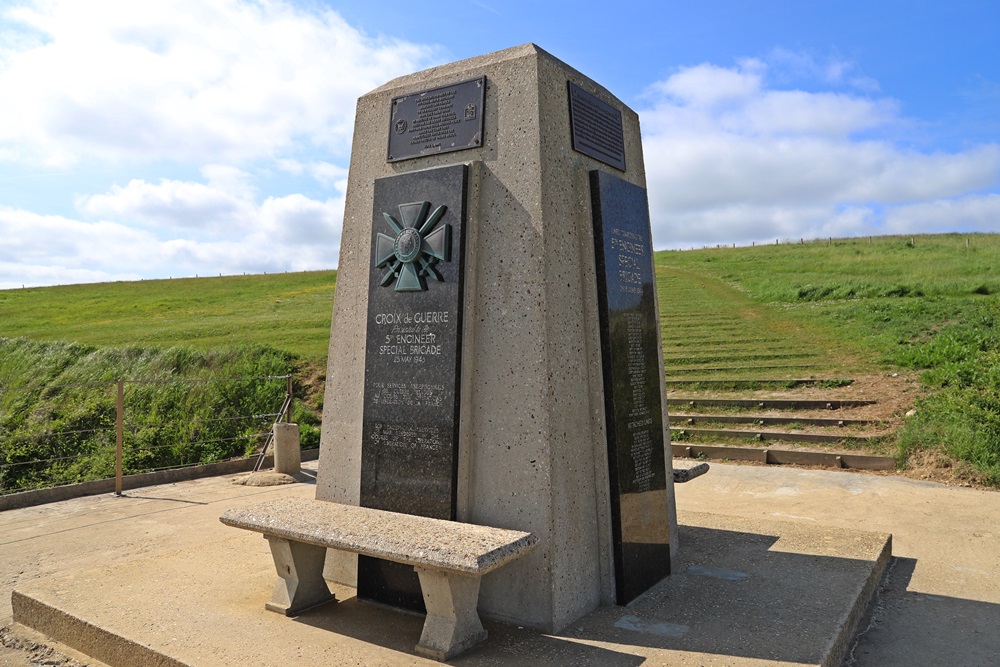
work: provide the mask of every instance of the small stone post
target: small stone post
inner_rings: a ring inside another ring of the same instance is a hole
[[[298,424],[293,423],[275,423],[274,428],[274,472],[293,475],[299,472],[301,468],[300,437]]]

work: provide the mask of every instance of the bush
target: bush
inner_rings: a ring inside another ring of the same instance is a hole
[[[905,347],[895,356],[901,365],[924,370],[920,380],[940,390],[920,401],[916,415],[907,422],[900,434],[900,456],[906,456],[919,448],[940,448],[954,458],[969,461],[988,477],[991,483],[1000,486],[1000,303],[979,304],[965,312],[960,320],[945,327],[927,341]]]
[[[0,386],[8,389],[0,393],[0,492],[103,478],[113,475],[116,440],[116,380],[126,378],[123,466],[126,473],[222,460],[255,452],[262,443],[285,397],[286,381],[281,377],[293,371],[291,354],[260,346],[238,346],[206,351],[177,347],[165,349],[133,347],[99,348],[67,344],[0,339]],[[303,409],[301,419],[319,421]]]

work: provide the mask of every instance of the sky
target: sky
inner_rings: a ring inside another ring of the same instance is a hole
[[[532,41],[611,91],[640,115],[654,246],[665,249],[867,235],[1000,231],[1000,3],[995,0],[720,0],[637,2],[454,0],[443,2],[328,0],[0,0],[0,288],[336,268],[356,98],[397,76]]]

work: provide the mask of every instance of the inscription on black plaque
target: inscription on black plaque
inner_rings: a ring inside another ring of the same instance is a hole
[[[617,603],[624,605],[670,573],[667,491],[658,355],[655,292],[648,204],[646,190],[603,171],[592,171],[590,180],[594,224],[611,496]]]
[[[572,82],[568,82],[572,145],[573,149],[622,171],[626,170],[623,127],[621,111]]]
[[[459,416],[466,175],[464,164],[376,179],[374,186],[373,227],[368,300],[361,475],[361,506],[450,520],[455,519]],[[388,604],[423,611],[423,602],[416,573],[411,567],[367,557],[359,557],[358,596]]]
[[[486,82],[485,76],[448,86],[392,98],[387,160],[391,162],[441,153],[479,147],[483,140],[483,111]]]

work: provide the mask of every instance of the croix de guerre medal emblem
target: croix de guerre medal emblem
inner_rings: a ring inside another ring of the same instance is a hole
[[[437,225],[448,208],[441,204],[427,217],[431,202],[423,201],[398,205],[400,222],[388,213],[382,212],[383,218],[395,233],[395,238],[380,232],[376,236],[375,261],[377,268],[388,268],[381,281],[381,286],[387,286],[395,279],[395,291],[423,291],[427,289],[425,278],[433,275],[439,282],[444,280],[435,267],[439,261],[450,262],[450,247],[451,229],[449,224]]]

